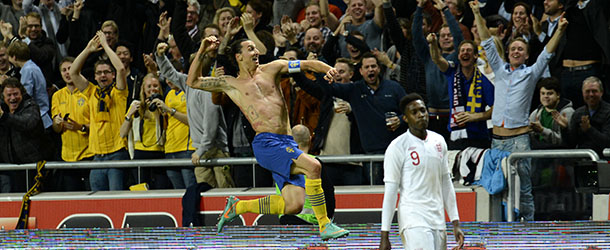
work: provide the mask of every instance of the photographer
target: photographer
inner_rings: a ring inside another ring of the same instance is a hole
[[[128,143],[130,151],[133,147],[133,159],[161,159],[165,158],[164,152],[166,121],[165,114],[159,107],[164,98],[161,93],[161,85],[158,77],[152,74],[148,74],[144,77],[142,87],[140,90],[139,100],[132,101],[120,129],[120,136],[123,138],[128,137]],[[169,183],[165,171],[158,168],[151,169],[141,169],[140,178],[139,182],[137,172],[132,170],[134,180],[138,183],[147,182],[152,189],[161,188],[165,188]]]

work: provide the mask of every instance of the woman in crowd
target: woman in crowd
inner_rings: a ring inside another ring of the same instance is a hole
[[[164,150],[165,138],[165,134],[167,122],[164,114],[153,100],[158,99],[162,100],[161,87],[159,79],[154,75],[149,73],[144,77],[142,86],[140,90],[140,99],[132,102],[125,116],[125,119],[120,129],[120,135],[122,138],[129,137],[128,141],[130,152],[133,147],[132,159],[160,159],[165,158]],[[138,175],[137,171],[132,171],[136,183],[140,183],[147,182],[151,188],[167,188],[169,184],[163,170],[155,167],[152,171],[144,169],[139,173],[140,177],[140,181],[138,181]]]

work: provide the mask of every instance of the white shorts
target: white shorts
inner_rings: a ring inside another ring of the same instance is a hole
[[[404,249],[409,250],[447,250],[447,237],[446,230],[437,230],[424,227],[416,227],[414,228],[409,228],[402,231],[400,235],[403,243]]]

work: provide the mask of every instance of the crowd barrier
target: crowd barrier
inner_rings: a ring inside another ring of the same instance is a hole
[[[514,207],[515,192],[519,191],[513,189],[514,176],[517,172],[514,166],[517,160],[525,158],[581,158],[585,157],[589,158],[593,161],[600,161],[599,157],[593,150],[587,149],[566,149],[564,150],[534,150],[527,152],[516,152],[511,154],[508,159],[511,174],[507,177],[508,191],[507,211],[513,211]],[[162,159],[158,160],[133,160],[111,161],[64,162],[48,162],[45,167],[48,169],[64,169],[83,168],[87,169],[98,168],[107,168],[162,167],[176,167],[193,165],[190,159],[177,160],[175,159]],[[378,162],[383,161],[384,155],[339,155],[335,156],[318,156],[325,163],[356,162]],[[253,171],[255,171],[254,167],[257,162],[254,157],[243,157],[239,158],[226,158],[204,159],[200,160],[200,166],[237,165],[252,165]],[[36,163],[18,165],[14,164],[0,164],[0,171],[7,170],[32,170],[36,169]],[[507,213],[507,221],[514,221],[514,213]],[[610,156],[610,148],[604,150],[604,156]],[[30,183],[25,183],[28,187]]]
[[[518,192],[520,190],[513,190],[514,186],[514,177],[517,173],[516,171],[516,167],[513,167],[517,160],[527,158],[576,158],[589,157],[593,161],[599,161],[599,157],[597,153],[590,149],[560,149],[556,150],[533,150],[526,152],[514,152],[509,155],[507,160],[509,164],[509,170],[510,175],[506,177],[508,185],[508,192],[507,211],[514,211],[514,206],[515,192]],[[507,221],[514,221],[514,213],[510,212],[507,215]]]
[[[107,161],[91,161],[69,162],[46,162],[45,169],[76,169],[74,168],[85,169],[112,168],[131,168],[154,167],[173,167],[192,166],[191,159],[157,159],[153,160],[129,160]],[[381,155],[345,155],[323,156],[317,156],[325,163],[358,162],[382,162],[385,156]],[[254,166],[258,163],[254,157],[231,157],[227,158],[201,159],[199,163],[202,166],[237,165],[252,165],[253,171],[256,171]],[[0,171],[16,170],[36,170],[36,163],[30,163],[28,164],[0,164]],[[26,186],[29,189],[29,183],[27,183],[29,178],[26,178]],[[253,172],[253,183],[255,183],[254,176],[256,176]],[[370,174],[372,184],[372,168]]]

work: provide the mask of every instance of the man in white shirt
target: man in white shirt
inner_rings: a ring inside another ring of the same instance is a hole
[[[391,249],[389,238],[389,232],[396,204],[398,190],[401,193],[398,208],[398,219],[400,235],[405,249],[431,250],[446,249],[447,243],[445,217],[445,209],[453,225],[453,230],[458,245],[455,249],[461,249],[464,243],[464,235],[459,225],[459,217],[457,208],[455,191],[451,180],[447,154],[447,145],[442,136],[432,131],[428,131],[428,113],[422,97],[417,94],[413,93],[403,97],[400,103],[400,108],[403,112],[403,118],[409,125],[409,130],[392,141],[385,152],[384,169],[385,190],[382,211],[380,250]]]

